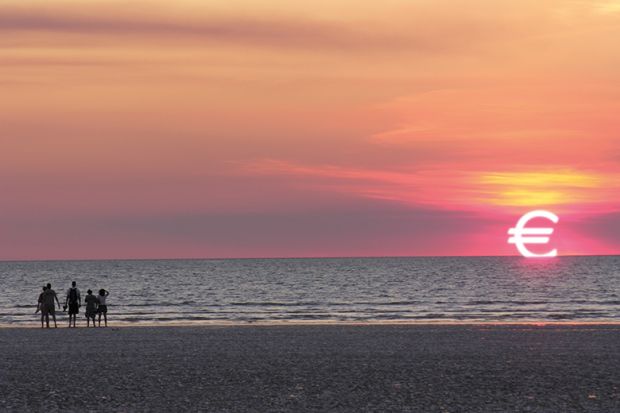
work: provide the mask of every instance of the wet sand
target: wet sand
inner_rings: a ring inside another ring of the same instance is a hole
[[[522,412],[620,412],[620,325],[561,325],[545,326],[523,325],[321,325],[253,326],[151,327],[93,329],[68,329],[64,327],[57,329],[0,329],[0,411],[260,411],[299,411]]]

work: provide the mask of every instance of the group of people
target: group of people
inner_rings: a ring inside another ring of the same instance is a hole
[[[104,324],[107,328],[107,310],[106,299],[109,294],[107,290],[101,288],[96,296],[92,294],[92,290],[89,289],[84,299],[84,303],[86,304],[85,315],[87,319],[87,327],[89,327],[92,319],[92,327],[95,327],[95,318],[97,314],[99,327],[101,327],[101,318],[104,317]],[[43,292],[39,295],[36,313],[41,312],[41,326],[43,329],[45,325],[50,328],[50,315],[52,316],[55,328],[57,328],[55,312],[55,303],[60,309],[60,304],[56,292],[51,288],[51,284],[49,283],[43,287]],[[69,327],[76,327],[76,318],[82,303],[81,294],[74,280],[71,287],[67,290],[63,310],[65,312],[68,308],[69,322]]]

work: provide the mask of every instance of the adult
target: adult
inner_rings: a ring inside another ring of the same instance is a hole
[[[97,296],[98,302],[98,306],[97,311],[99,315],[98,318],[98,323],[100,328],[101,326],[101,317],[103,314],[105,322],[105,327],[107,327],[107,310],[106,299],[109,294],[108,290],[102,289],[101,289],[100,288],[98,298]]]
[[[92,294],[92,290],[89,289],[85,297],[84,301],[86,305],[85,313],[87,320],[87,327],[89,327],[91,318],[92,320],[92,328],[96,327],[95,322],[95,318],[97,311],[97,307],[99,300]]]
[[[42,294],[42,304],[41,308],[42,314],[45,318],[47,328],[50,328],[49,323],[49,316],[51,313],[54,323],[56,329],[57,325],[55,314],[55,305],[54,300],[58,304],[58,308],[60,308],[60,304],[56,293],[51,287],[51,283],[47,283],[46,290]]]
[[[69,326],[70,328],[73,321],[73,327],[76,327],[76,319],[79,312],[79,308],[81,305],[81,299],[80,292],[76,285],[76,281],[72,281],[72,287],[67,290],[66,295],[65,306],[68,306],[69,322]]]
[[[43,299],[43,293],[46,291],[47,287],[43,285],[42,290],[43,292],[39,294],[37,304],[37,308],[35,312],[35,314],[41,312],[41,328],[44,328],[44,315],[42,311]]]

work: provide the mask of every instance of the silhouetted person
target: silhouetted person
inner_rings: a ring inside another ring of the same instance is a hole
[[[69,327],[71,327],[71,323],[73,320],[73,327],[76,327],[76,319],[79,312],[79,308],[81,305],[81,298],[79,289],[76,287],[76,283],[74,280],[72,283],[72,287],[68,289],[66,295],[65,306],[69,305],[68,306],[69,312]]]
[[[99,315],[98,319],[99,325],[100,328],[101,324],[101,317],[103,314],[104,318],[106,328],[107,326],[107,310],[106,299],[109,294],[109,292],[104,289],[100,289],[99,291],[98,300],[98,305],[97,312]]]
[[[37,308],[35,312],[35,314],[41,312],[41,326],[43,329],[44,325],[44,315],[42,311],[43,298],[43,294],[46,290],[47,287],[45,286],[42,287],[43,292],[39,295],[37,304]]]
[[[85,313],[87,320],[87,327],[89,327],[91,318],[92,320],[92,327],[96,327],[95,322],[95,317],[97,313],[97,306],[99,301],[96,296],[92,295],[92,290],[89,289],[85,297],[84,301],[86,304],[86,308]]]
[[[60,308],[60,304],[57,296],[54,290],[52,290],[50,282],[48,283],[45,290],[42,294],[42,304],[41,308],[42,314],[45,318],[47,328],[49,328],[49,315],[51,314],[54,320],[55,328],[57,328],[55,313],[55,305],[54,300],[58,304],[58,308]]]

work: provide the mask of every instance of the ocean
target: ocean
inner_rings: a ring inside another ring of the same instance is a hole
[[[34,312],[41,287],[49,281],[62,302],[71,281],[76,281],[84,297],[87,289],[98,290],[103,287],[111,292],[108,298],[108,318],[110,324],[188,324],[315,321],[324,322],[563,322],[620,321],[620,256],[586,256],[543,259],[526,259],[518,257],[440,257],[273,259],[170,260],[0,262],[0,325],[21,326],[39,326],[39,318]],[[62,323],[67,317],[61,310],[58,318]],[[79,321],[85,316],[82,306]]]

